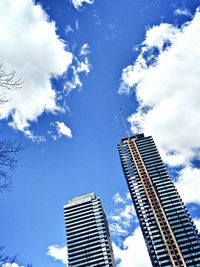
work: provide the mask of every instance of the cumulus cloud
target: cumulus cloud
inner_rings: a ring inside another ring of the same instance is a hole
[[[76,9],[79,10],[82,6],[84,3],[89,4],[93,4],[94,0],[71,0],[71,2]]]
[[[199,202],[197,187],[198,180],[200,179],[200,171],[191,164],[192,160],[199,156],[199,146],[200,134],[198,128],[200,117],[199,103],[200,101],[200,93],[199,89],[200,83],[200,67],[199,63],[200,55],[200,47],[197,45],[200,41],[200,11],[198,8],[196,13],[190,21],[184,24],[179,28],[173,25],[165,23],[147,29],[145,40],[142,44],[139,55],[133,64],[125,68],[122,73],[121,84],[119,91],[121,93],[129,93],[133,90],[135,90],[138,106],[137,111],[128,118],[133,133],[143,132],[147,135],[153,135],[162,157],[167,164],[172,167],[181,166],[180,177],[177,185],[182,193],[182,197],[188,202]],[[190,185],[186,177],[187,174],[190,178]],[[185,189],[188,185],[190,190]]]
[[[56,78],[65,73],[72,61],[73,55],[67,51],[64,43],[56,33],[56,27],[54,22],[49,20],[48,16],[39,4],[35,4],[32,0],[24,0],[20,1],[12,0],[2,0],[0,3],[0,54],[1,60],[4,64],[4,68],[9,72],[15,69],[17,77],[20,77],[24,82],[22,88],[18,90],[5,92],[7,97],[10,101],[1,106],[0,115],[0,119],[9,119],[9,125],[16,129],[23,131],[28,136],[33,138],[33,134],[29,128],[31,122],[35,121],[45,112],[56,113],[63,109],[57,104],[56,93],[51,83],[51,78]]]
[[[119,246],[114,243],[113,244],[113,249],[116,261],[118,261],[117,267],[125,267],[123,266],[130,267],[148,267],[152,266],[150,262],[149,256],[146,247],[144,239],[142,235],[142,233],[139,227],[137,227],[133,233],[126,238],[123,242],[122,246]]]
[[[194,218],[194,222],[200,234],[200,218]]]
[[[190,165],[187,166],[179,171],[179,178],[177,182],[176,183],[176,187],[178,191],[181,195],[185,203],[196,203],[200,204],[200,196],[199,192],[200,178],[200,169],[193,167]]]
[[[70,128],[62,122],[56,121],[55,123],[58,133],[59,137],[61,137],[63,135],[69,138],[72,138],[72,132]]]
[[[67,266],[68,262],[67,253],[67,246],[52,245],[48,247],[48,250],[47,255],[51,257],[55,260],[60,261]]]

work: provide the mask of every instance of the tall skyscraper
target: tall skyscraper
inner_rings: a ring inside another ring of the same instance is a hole
[[[113,253],[108,226],[105,213],[100,200],[94,193],[90,193],[82,196],[75,197],[69,200],[67,205],[64,206],[64,211],[66,230],[67,236],[68,258],[68,267],[115,267],[115,265]]]
[[[122,139],[118,147],[123,169],[132,199],[134,204],[141,228],[152,263],[153,267],[187,267],[194,267],[200,266],[200,236],[197,231],[186,208],[179,195],[171,179],[168,174],[153,140],[152,137],[145,137],[141,134],[128,138]]]

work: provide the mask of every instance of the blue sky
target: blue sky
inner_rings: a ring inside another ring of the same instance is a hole
[[[21,78],[24,82],[22,88],[15,91],[1,91],[11,100],[0,107],[1,136],[20,140],[27,146],[20,154],[21,159],[13,174],[13,189],[0,195],[1,220],[0,235],[7,254],[12,255],[19,252],[18,261],[15,267],[31,262],[34,266],[56,267],[67,265],[63,205],[73,196],[94,191],[101,199],[109,219],[115,255],[119,267],[146,267],[150,265],[135,213],[130,200],[121,167],[116,145],[125,134],[120,118],[121,107],[128,126],[133,133],[143,132],[147,135],[152,135],[174,179],[182,197],[187,204],[197,225],[200,226],[200,194],[199,143],[200,137],[198,130],[200,115],[199,109],[200,57],[199,38],[200,34],[200,1],[117,0],[83,0],[61,1],[3,0],[0,4],[0,55],[5,71],[16,71],[16,78]]]

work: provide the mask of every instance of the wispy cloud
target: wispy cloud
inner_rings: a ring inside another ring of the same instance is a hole
[[[48,247],[48,250],[47,255],[51,257],[55,260],[62,262],[65,266],[69,266],[67,265],[68,263],[67,252],[67,248],[66,246],[52,245]]]
[[[129,93],[133,90],[135,90],[138,103],[138,107],[135,113],[130,116],[128,120],[131,124],[131,128],[134,133],[143,132],[147,135],[153,135],[165,162],[172,167],[178,166],[182,168],[179,173],[179,177],[177,185],[182,193],[182,197],[188,202],[195,202],[199,203],[199,194],[196,189],[200,175],[200,171],[193,166],[192,161],[199,157],[199,144],[200,134],[197,130],[200,119],[199,103],[200,95],[199,86],[200,82],[200,78],[199,74],[200,70],[199,60],[200,56],[200,49],[197,45],[200,41],[200,12],[198,8],[192,20],[184,24],[179,28],[170,24],[162,23],[147,30],[145,39],[140,48],[140,53],[134,64],[129,66],[123,70],[121,80],[120,93]],[[190,177],[190,192],[187,192],[188,179],[185,174]]]
[[[109,216],[109,227],[111,232],[113,236],[126,236],[132,228],[132,223],[137,220],[136,217],[135,210],[128,194],[125,196],[123,196],[118,193],[116,193],[113,197],[113,201],[114,205],[113,206],[113,210]]]
[[[112,197],[113,203],[113,208],[111,213],[108,217],[109,221],[109,227],[111,231],[111,234],[113,242],[113,247],[115,259],[118,267],[150,267],[151,265],[148,254],[144,239],[138,224],[134,207],[133,208],[131,197],[129,193],[122,195],[117,193]]]
[[[83,4],[87,3],[85,4],[93,4],[94,0],[71,0],[71,2],[75,8],[75,9],[80,10],[80,9],[83,5]]]
[[[80,52],[80,56],[86,56],[90,53],[90,49],[88,43],[86,43],[81,47]]]
[[[190,11],[191,10],[186,9],[188,8],[185,8],[181,9],[176,9],[174,12],[175,15],[184,16],[188,17],[192,17],[192,15]]]
[[[117,193],[113,196],[113,200],[115,204],[122,203],[124,204],[126,201],[126,199],[118,193]]]
[[[73,28],[69,25],[68,24],[65,28],[65,32],[67,36],[68,34],[74,32]]]
[[[71,33],[76,32],[74,31],[79,31],[79,21],[77,20],[76,19],[73,26],[69,25],[68,24],[65,28],[65,34],[68,35]]]
[[[82,83],[81,77],[84,73],[84,75],[88,75],[90,73],[91,69],[91,64],[89,63],[88,54],[90,53],[90,49],[88,44],[86,43],[81,46],[79,53],[79,57],[75,57],[75,55],[73,59],[73,64],[70,68],[71,71],[72,69],[72,75],[71,79],[65,82],[63,89],[63,93],[65,96],[67,95],[73,90],[77,88],[81,88],[83,84]]]
[[[99,17],[96,13],[95,11],[94,15],[95,23],[97,26],[101,26],[101,22]]]
[[[5,263],[1,266],[4,267],[23,267],[25,266],[21,266],[16,263]]]

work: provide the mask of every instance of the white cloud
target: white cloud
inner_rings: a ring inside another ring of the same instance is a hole
[[[84,3],[91,4],[93,4],[94,0],[71,0],[71,2],[76,9],[79,10],[82,6]]]
[[[66,95],[67,95],[73,90],[77,88],[81,88],[83,84],[82,85],[81,77],[79,77],[83,74],[86,75],[90,73],[91,67],[91,66],[88,59],[88,54],[90,53],[89,49],[89,45],[86,43],[80,48],[80,52],[79,54],[80,58],[74,57],[74,64],[75,65],[71,66],[72,74],[72,79],[64,84],[64,88],[63,88],[65,96]]]
[[[176,9],[174,12],[175,15],[183,16],[192,17],[192,16],[191,12],[186,8],[182,8],[184,9]]]
[[[152,135],[154,138],[164,161],[172,167],[177,166],[181,166],[185,168],[180,172],[180,179],[177,184],[180,190],[182,197],[188,202],[199,202],[199,194],[197,188],[199,173],[199,169],[192,169],[191,161],[199,156],[199,147],[200,133],[198,129],[200,118],[200,111],[199,107],[200,97],[200,93],[199,89],[200,85],[200,66],[199,62],[200,56],[200,46],[196,45],[200,42],[200,11],[198,9],[192,20],[186,23],[180,28],[170,24],[162,23],[147,30],[145,40],[142,44],[140,53],[134,64],[129,66],[122,71],[122,80],[120,88],[120,93],[129,93],[135,89],[137,100],[139,105],[135,113],[130,116],[128,120],[131,124],[132,133],[143,132],[147,135]],[[190,175],[190,186],[189,184],[186,175]],[[185,189],[188,185],[190,190]],[[184,167],[189,164],[189,167]]]
[[[65,97],[66,96],[73,90],[77,88],[81,88],[83,85],[80,76],[81,72],[82,73],[88,74],[90,71],[91,66],[90,65],[87,57],[86,59],[85,57],[84,61],[78,61],[77,67],[73,66],[71,66],[72,72],[73,72],[73,76],[71,80],[66,82],[65,83],[63,89]]]
[[[69,25],[68,24],[65,28],[65,32],[67,36],[68,34],[74,32],[73,28]]]
[[[60,137],[63,135],[69,138],[72,138],[72,132],[70,128],[62,122],[56,121],[55,123],[57,130],[59,138]]]
[[[113,244],[113,248],[115,257],[116,260],[121,261],[117,265],[117,267],[148,267],[152,266],[150,262],[149,256],[146,247],[144,239],[142,235],[142,233],[139,227],[137,227],[133,233],[125,239],[122,245],[122,247],[117,246],[114,242]]]
[[[95,13],[94,15],[95,23],[97,26],[101,26],[102,23],[101,22],[99,16]]]
[[[79,31],[79,21],[77,19],[75,22],[75,27],[76,31]]]
[[[1,266],[3,267],[23,267],[25,266],[20,266],[16,263],[6,263]]]
[[[61,262],[67,266],[68,262],[67,253],[67,246],[52,245],[48,247],[48,250],[47,255],[51,257],[55,260],[61,261]]]
[[[81,56],[85,56],[89,54],[90,52],[89,48],[90,50],[88,43],[86,43],[81,47],[80,52],[80,54]]]
[[[121,235],[126,236],[128,233],[131,227],[133,222],[137,220],[135,210],[131,200],[128,193],[125,197],[117,193],[113,196],[114,207],[112,212],[109,216],[109,227],[111,232],[113,236],[119,236]]]
[[[200,78],[198,74],[200,70],[198,60],[200,56],[200,48],[195,45],[200,41],[199,32],[200,12],[198,11],[191,22],[180,29],[168,24],[163,24],[155,26],[147,31],[146,38],[142,52],[139,56],[134,65],[130,66],[123,70],[120,92],[129,92],[135,85],[139,107],[136,113],[132,115],[129,119],[131,123],[133,132],[137,132],[142,130],[147,134],[152,134],[155,138],[161,150],[165,152],[165,161],[172,165],[178,165],[183,164],[195,156],[196,154],[195,148],[199,147],[199,134],[196,130],[200,116],[199,107],[199,100],[200,96],[199,91]],[[151,53],[154,47],[160,52],[157,57]],[[172,45],[164,50],[163,46],[169,41]],[[148,58],[144,59],[144,52],[149,52]],[[148,60],[154,61],[154,64],[148,65]]]
[[[78,66],[76,70],[77,73],[85,72],[87,75],[90,71],[90,65],[87,57],[83,60],[85,61],[82,61],[78,62]]]
[[[200,218],[195,218],[193,219],[195,224],[197,228],[199,233],[200,233]]]
[[[67,70],[72,61],[73,55],[67,51],[64,43],[56,33],[56,27],[53,21],[50,22],[48,16],[39,4],[36,5],[32,0],[2,0],[0,3],[0,55],[3,66],[8,71],[16,70],[16,76],[21,78],[24,82],[22,88],[15,91],[7,91],[6,95],[9,101],[0,107],[0,119],[8,118],[9,124],[14,128],[24,132],[29,137],[34,138],[33,134],[29,128],[31,122],[35,121],[45,112],[56,113],[63,109],[57,104],[56,93],[51,83],[51,78],[60,76]]]
[[[127,228],[126,228],[119,222],[113,222],[109,224],[109,228],[112,235],[114,236],[118,236],[118,237],[122,236],[126,236],[128,235],[128,231]],[[116,217],[118,216],[111,218],[113,221],[121,220],[120,216]]]
[[[200,196],[199,192],[200,180],[200,169],[190,166],[190,165],[180,170],[182,171],[179,172],[179,178],[177,182],[176,183],[176,187],[178,191],[182,197],[184,202],[187,203],[196,203],[200,204]]]
[[[137,220],[136,217],[135,210],[132,204],[132,203],[130,204],[125,204],[125,206],[123,207],[114,209],[113,213],[109,216],[110,223],[109,226],[111,232],[113,236],[127,236],[129,232],[130,228],[132,228],[132,223]]]
[[[115,204],[121,203],[125,203],[126,200],[125,200],[123,196],[121,196],[118,192],[112,197],[114,198],[112,198]]]

